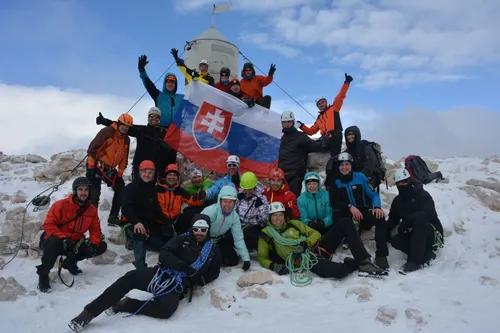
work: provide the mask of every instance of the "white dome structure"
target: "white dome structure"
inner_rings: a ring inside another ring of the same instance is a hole
[[[219,80],[220,69],[227,66],[231,71],[231,77],[239,77],[239,71],[238,63],[239,57],[239,50],[237,46],[230,42],[217,30],[212,26],[206,30],[184,47],[184,59],[187,67],[193,69],[198,69],[199,62],[203,59],[209,60],[209,72],[214,78],[217,83]]]

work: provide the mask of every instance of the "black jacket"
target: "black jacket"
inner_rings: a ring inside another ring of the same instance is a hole
[[[163,213],[159,204],[154,181],[147,183],[143,182],[141,178],[138,177],[125,187],[122,204],[122,215],[126,217],[126,222],[134,225],[140,222],[153,233],[162,226],[158,221],[165,223],[169,222],[168,218]]]
[[[201,251],[205,243],[198,243],[191,234],[187,235],[181,235],[174,237],[165,244],[160,251],[159,258],[159,262],[162,267],[184,272],[189,276],[190,284],[202,286],[217,279],[219,275],[222,262],[222,258],[220,250],[215,241],[211,252],[203,267],[197,271],[190,266],[197,258],[201,256]]]
[[[149,125],[134,125],[129,128],[128,135],[137,139],[137,145],[133,161],[133,167],[137,168],[142,161],[147,160],[153,161],[158,172],[163,172],[167,165],[169,156],[168,153],[170,148],[164,139],[167,130],[163,127],[159,126],[154,127],[148,124]],[[106,126],[110,126],[113,122],[112,120],[104,118],[100,123]]]
[[[282,169],[284,172],[299,171],[305,171],[307,167],[307,157],[309,153],[323,151],[321,143],[313,140],[306,134],[298,130],[294,127],[283,129],[283,135],[280,142],[278,167]]]
[[[429,193],[423,189],[423,185],[419,180],[411,179],[411,186],[413,186],[413,195],[408,198],[403,197],[399,195],[395,197],[391,205],[388,221],[387,220],[387,225],[389,232],[401,222],[409,218],[416,218],[429,221],[443,236],[443,228],[436,211],[433,199]]]
[[[345,140],[347,148],[346,151],[353,156],[352,170],[355,172],[360,172],[369,178],[373,176],[375,171],[377,158],[375,154],[371,148],[362,142],[361,132],[357,126],[349,126],[344,132]],[[347,141],[347,134],[351,132],[355,134],[355,140],[352,144]]]

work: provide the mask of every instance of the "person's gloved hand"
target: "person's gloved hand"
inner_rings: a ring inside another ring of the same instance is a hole
[[[96,124],[99,125],[103,125],[104,123],[105,118],[103,116],[101,112],[99,112],[99,116],[97,117],[96,118]]]
[[[248,271],[249,267],[250,269],[251,262],[249,261],[244,261],[242,268],[244,271]]]
[[[144,72],[145,71],[145,67],[149,62],[146,55],[141,55],[138,60],[138,69],[140,72]]]
[[[268,74],[268,76],[273,76],[276,70],[276,66],[275,64],[271,64]]]
[[[353,81],[353,77],[349,75],[346,73],[345,74],[345,79],[344,83],[348,83],[349,84]]]
[[[321,221],[312,221],[308,223],[308,226],[313,229],[317,230],[318,232],[323,233],[323,232],[325,229],[324,221],[320,220]]]
[[[289,207],[286,207],[285,210],[285,217],[289,218],[292,217],[293,213],[293,209]]]
[[[70,239],[64,238],[62,242],[63,250],[66,254],[73,253],[74,249],[74,244]]]
[[[179,60],[178,54],[178,50],[174,48],[172,48],[170,53],[171,53],[174,58],[176,61]]]
[[[298,125],[299,123],[299,127],[300,129],[303,125],[304,127],[304,123],[302,122],[297,120]]]
[[[97,245],[93,244],[89,244],[86,249],[85,252],[86,257],[90,258],[96,256],[98,251],[98,249]]]
[[[289,272],[285,265],[281,264],[272,263],[270,267],[271,269],[279,275],[285,275],[289,273]]]
[[[93,180],[91,179],[95,178],[96,174],[96,169],[94,168],[88,168],[86,171],[86,176],[89,180]]]
[[[248,99],[246,100],[243,101],[248,105],[248,107],[252,108],[251,107],[255,106],[255,101],[252,99]]]

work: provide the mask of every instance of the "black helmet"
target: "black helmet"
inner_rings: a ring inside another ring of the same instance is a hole
[[[77,177],[73,182],[72,186],[73,194],[76,194],[76,191],[77,187],[82,186],[89,186],[89,191],[92,185],[90,181],[87,177]]]
[[[230,69],[226,67],[222,67],[220,71],[220,74],[223,74],[224,73],[228,75],[228,77],[231,73]]]
[[[246,62],[245,64],[244,62],[243,69],[248,68],[254,69],[254,67],[253,63],[249,62]]]
[[[44,195],[42,196],[38,196],[33,199],[32,202],[33,205],[39,207],[46,206],[50,205],[51,200],[50,196]]]

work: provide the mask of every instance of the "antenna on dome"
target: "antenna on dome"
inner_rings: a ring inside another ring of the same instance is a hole
[[[211,27],[215,26],[214,25],[214,18],[215,14],[219,14],[229,10],[230,7],[232,3],[230,2],[227,3],[222,5],[216,6],[214,3],[213,8],[211,22]]]

